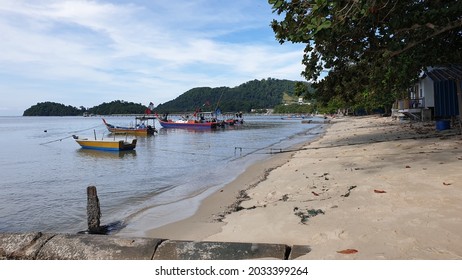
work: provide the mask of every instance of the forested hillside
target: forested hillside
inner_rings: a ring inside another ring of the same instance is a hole
[[[24,111],[23,116],[73,116],[80,115],[84,112],[79,109],[70,105],[66,106],[66,105],[53,102],[42,102],[32,106],[28,109]]]
[[[141,114],[145,113],[146,105],[139,104],[131,102],[116,100],[118,101],[113,101],[109,103],[103,103],[99,105],[88,109],[87,113],[98,115],[124,114]]]
[[[219,108],[223,112],[249,112],[253,109],[263,109],[272,108],[283,103],[283,96],[290,96],[296,99],[295,95],[296,81],[282,80],[269,78],[267,79],[250,81],[233,88],[225,87],[212,88],[206,87],[194,88],[184,93],[175,99],[157,106],[153,111],[159,113],[175,113],[192,112],[198,109],[205,111],[213,111]],[[91,108],[82,107],[78,108],[53,102],[42,102],[32,106],[23,113],[24,116],[77,116],[85,113],[97,115],[126,114],[141,114],[145,113],[147,104],[142,104],[118,100],[107,103],[103,103]]]
[[[234,112],[239,111],[248,112],[252,109],[256,109],[271,108],[282,103],[284,93],[294,95],[296,81],[282,80],[269,78],[267,79],[250,81],[233,88],[225,87],[212,88],[208,87],[198,88],[191,89],[173,100],[157,106],[156,111],[160,113],[190,112],[200,108],[204,110],[214,110],[218,107],[224,112]]]
[[[145,105],[124,101],[117,100],[109,103],[103,103],[97,106],[88,109],[84,107],[77,108],[69,105],[67,107],[66,105],[54,102],[42,102],[32,106],[28,109],[24,111],[23,116],[80,116],[85,113],[90,114],[100,115],[123,114],[141,114],[145,113],[146,107]]]

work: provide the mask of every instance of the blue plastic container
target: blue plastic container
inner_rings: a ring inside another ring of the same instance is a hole
[[[439,131],[445,130],[450,128],[450,121],[448,120],[438,120],[440,121],[436,121],[436,129]]]

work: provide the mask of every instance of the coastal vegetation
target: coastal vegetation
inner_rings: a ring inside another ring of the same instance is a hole
[[[42,102],[32,106],[24,111],[23,116],[77,116],[85,114],[96,114],[100,115],[121,114],[141,114],[145,112],[146,106],[141,104],[138,104],[131,102],[117,100],[109,103],[104,103],[94,107],[88,109],[82,106],[79,108],[54,102]]]
[[[94,107],[88,109],[87,112],[91,114],[98,115],[124,114],[142,114],[146,111],[146,106],[139,103],[136,103],[118,100],[107,103],[106,102]]]
[[[430,66],[439,66],[462,62],[462,2],[454,0],[446,1],[436,1],[426,0],[422,1],[372,0],[349,1],[333,0],[303,0],[299,1],[279,0],[268,0],[274,12],[280,15],[280,20],[273,20],[272,25],[276,38],[281,44],[286,42],[306,44],[305,52],[302,59],[305,69],[301,74],[308,80],[318,81],[312,85],[316,90],[316,97],[318,104],[326,109],[360,107],[366,110],[381,108],[388,111],[394,101],[406,94],[408,88],[415,82],[422,70]]]
[[[54,102],[41,102],[34,105],[24,111],[23,116],[72,116],[81,115],[85,111],[69,105],[66,105]]]
[[[194,111],[198,109],[213,111],[218,108],[223,112],[237,112],[235,111],[249,112],[256,109],[267,109],[272,108],[283,103],[283,96],[291,96],[295,98],[295,91],[296,81],[274,79],[270,78],[267,79],[249,81],[236,87],[231,88],[227,87],[209,88],[210,87],[195,88],[188,91],[173,100],[157,106],[156,109],[159,113],[174,112],[181,112]]]
[[[268,78],[268,79],[249,81],[236,87],[231,88],[227,87],[219,87],[215,88],[205,87],[194,88],[182,94],[173,100],[158,105],[153,112],[161,114],[166,113],[175,113],[192,112],[199,109],[203,111],[214,111],[219,108],[222,112],[249,112],[253,111],[262,112],[266,112],[266,109],[281,108],[279,112],[296,113],[310,113],[312,108],[306,105],[303,106],[298,104],[298,97],[308,94],[304,91],[312,90],[309,84],[304,82]],[[103,103],[94,107],[88,108],[81,106],[79,108],[53,102],[42,102],[32,106],[28,109],[24,111],[24,116],[74,116],[86,114],[102,115],[121,114],[141,114],[145,113],[147,104],[143,104],[117,100],[107,103]]]

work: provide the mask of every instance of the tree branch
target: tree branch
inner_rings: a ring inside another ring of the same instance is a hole
[[[420,40],[413,42],[408,43],[403,49],[391,53],[390,57],[394,57],[399,55],[408,50],[415,47],[415,46],[424,42],[443,33],[451,30],[455,28],[462,27],[462,19],[459,20],[454,22],[454,24],[451,24],[439,30],[437,30],[430,35]],[[435,30],[434,25],[432,25],[433,29]],[[417,28],[418,27],[414,27],[413,29]],[[412,29],[412,26],[411,29],[407,29],[409,30]],[[425,25],[428,26],[428,25],[429,24]]]

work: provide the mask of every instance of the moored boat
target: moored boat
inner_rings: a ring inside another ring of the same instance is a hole
[[[211,129],[219,127],[224,125],[224,122],[218,121],[216,117],[212,113],[208,112],[202,112],[195,114],[194,113],[193,117],[188,116],[184,116],[180,119],[176,120],[168,119],[168,114],[164,115],[163,117],[158,119],[160,125],[164,128],[181,128],[204,129]]]
[[[79,136],[73,135],[74,140],[84,149],[89,149],[109,151],[119,151],[132,150],[136,148],[137,139],[134,139],[130,142],[124,140],[112,138],[108,139],[96,139],[80,138]]]
[[[139,116],[135,118],[135,124],[132,126],[117,126],[106,122],[104,118],[102,119],[105,125],[110,132],[116,134],[126,134],[141,135],[139,136],[146,135],[154,135],[157,131],[155,127],[155,122],[156,116]]]
[[[243,124],[244,122],[243,115],[241,111],[240,113],[236,113],[235,116],[231,116],[225,119],[224,122],[227,125],[234,126],[232,125],[239,124]]]
[[[303,115],[287,115],[289,116],[281,117],[282,120],[302,120],[306,118],[309,118],[309,116]]]

